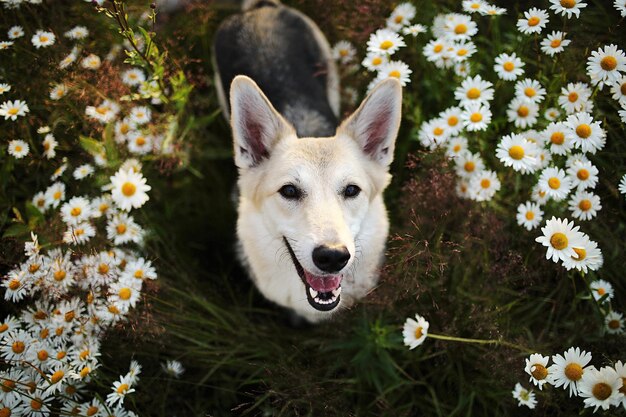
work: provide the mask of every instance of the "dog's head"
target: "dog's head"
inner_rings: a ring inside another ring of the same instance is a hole
[[[235,162],[240,171],[239,187],[245,210],[240,206],[240,216],[253,213],[272,236],[267,237],[275,242],[279,239],[288,256],[290,276],[283,279],[301,281],[302,296],[315,311],[331,311],[339,305],[342,279],[349,275],[359,261],[363,242],[360,234],[375,202],[382,208],[382,192],[391,180],[388,169],[393,158],[394,146],[401,118],[401,87],[397,81],[391,79],[380,83],[353,114],[341,124],[334,137],[298,138],[293,127],[278,113],[255,83],[247,77],[239,76],[232,82],[230,96],[232,113],[231,119],[234,141]],[[269,253],[270,262],[280,262],[276,253]],[[379,232],[387,234],[385,216],[385,229]]]

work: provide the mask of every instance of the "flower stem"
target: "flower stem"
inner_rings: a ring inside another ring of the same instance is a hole
[[[485,344],[489,344],[493,345],[504,346],[518,350],[524,352],[530,353],[534,353],[535,351],[523,346],[519,345],[500,339],[480,339],[466,338],[428,333],[426,336],[435,339],[466,343]]]

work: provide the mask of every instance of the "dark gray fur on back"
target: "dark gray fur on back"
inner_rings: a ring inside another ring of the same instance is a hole
[[[236,75],[246,75],[253,79],[266,95],[272,104],[295,128],[300,137],[324,137],[334,135],[338,121],[330,106],[327,90],[327,79],[328,65],[309,25],[299,14],[287,7],[270,3],[259,2],[257,6],[246,12],[232,16],[222,23],[217,32],[214,44],[215,60],[221,81],[227,97],[230,84]]]

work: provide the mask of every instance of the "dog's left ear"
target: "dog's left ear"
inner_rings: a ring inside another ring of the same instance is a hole
[[[361,148],[369,157],[383,165],[388,166],[392,163],[396,138],[400,125],[402,101],[402,88],[398,80],[390,78],[379,83],[365,99],[354,113],[342,123],[337,133],[349,135],[359,144]]]

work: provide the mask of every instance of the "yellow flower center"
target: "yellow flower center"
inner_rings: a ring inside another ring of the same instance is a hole
[[[417,340],[423,336],[423,328],[420,326],[418,326],[415,330],[414,335]]]
[[[565,249],[568,245],[568,239],[566,235],[562,233],[558,232],[552,235],[550,239],[550,243],[555,249],[560,250]]]
[[[433,49],[434,52],[437,53],[441,52],[443,49],[443,45],[441,44],[436,44]]]
[[[572,103],[576,102],[578,100],[579,96],[577,92],[576,92],[573,91],[568,94],[568,100]]]
[[[134,272],[134,277],[138,279],[139,279],[143,278],[144,274],[143,270],[139,269]]]
[[[608,321],[608,327],[613,330],[616,330],[620,328],[620,324],[619,320],[615,319]],[[626,387],[626,381],[624,381],[624,385],[622,388]],[[621,389],[620,390],[621,392]]]
[[[622,95],[626,95],[626,83],[622,83],[620,87],[620,91]]]
[[[587,124],[583,123],[576,127],[576,134],[580,137],[584,139],[588,138],[591,134],[591,127]]]
[[[121,289],[120,289],[118,293],[120,299],[125,300],[126,300],[130,299],[131,295],[131,291],[130,288],[126,287]]]
[[[553,132],[550,138],[551,143],[555,144],[556,145],[561,145],[564,143],[564,139],[565,139],[564,133],[560,132]]]
[[[9,328],[8,324],[5,323],[1,323],[3,324],[0,324],[0,333],[6,332],[5,331]]]
[[[527,117],[529,113],[529,110],[527,106],[522,105],[522,106],[519,107],[517,111],[518,116],[523,117]]]
[[[119,314],[120,312],[118,308],[114,305],[110,305],[108,308],[108,311],[113,314]]]
[[[65,279],[66,275],[66,272],[63,270],[59,270],[55,272],[54,271],[53,278],[58,282],[59,282]]]
[[[123,394],[129,389],[129,385],[124,383],[123,384],[119,384],[121,385],[117,388],[117,393],[119,394]]]
[[[503,64],[504,71],[510,72],[514,70],[515,66],[513,63],[513,62],[508,61]]]
[[[88,349],[86,349],[81,352],[80,351],[79,358],[83,361],[87,359],[90,354],[90,350]]]
[[[101,263],[98,267],[98,273],[102,275],[104,275],[108,273],[110,269],[110,268],[107,264],[103,263]]]
[[[394,46],[393,42],[389,40],[384,40],[380,45],[380,49],[387,50],[392,47]]]
[[[537,380],[542,380],[546,378],[548,374],[548,371],[543,365],[539,364],[534,364],[531,368],[531,373],[533,377]]]
[[[139,136],[141,137],[136,138],[135,142],[138,146],[142,146],[146,144],[146,140],[143,136]]]
[[[74,319],[76,314],[75,313],[74,311],[70,311],[64,314],[64,320],[69,323],[70,322]]]
[[[551,177],[548,181],[548,184],[550,188],[555,189],[555,190],[560,188],[560,184],[561,184],[559,179],[555,177]]]
[[[10,417],[12,413],[11,414],[11,410],[7,407],[3,407],[5,408],[0,408],[0,417]]]
[[[39,39],[41,43],[46,42],[49,40],[49,37],[45,35],[40,35]]]
[[[475,169],[475,163],[472,161],[467,161],[464,165],[464,170],[467,172],[473,172]]]
[[[481,96],[481,92],[478,88],[472,87],[467,92],[467,94],[466,94],[469,99],[476,99],[480,97]]]
[[[603,401],[610,397],[612,393],[612,389],[611,386],[603,382],[602,382],[595,384],[592,389],[592,393],[595,398],[601,401]]]
[[[376,66],[381,64],[382,62],[382,58],[378,57],[374,57],[372,60],[372,65],[374,65]]]
[[[478,3],[472,3],[470,7],[471,8],[475,10],[479,9],[480,8],[480,4]]]
[[[573,248],[574,252],[578,255],[577,256],[576,258],[572,257],[574,259],[578,261],[581,261],[585,259],[586,257],[586,250],[582,248]]]
[[[0,381],[0,388],[1,388],[3,392],[7,393],[12,391],[16,386],[16,382],[12,380],[8,379],[3,379],[1,380]]]
[[[440,127],[435,127],[433,130],[433,134],[437,136],[439,136],[444,133],[444,130]]]
[[[540,18],[536,16],[532,16],[532,17],[528,19],[528,26],[535,27],[533,26],[537,26],[540,22]]]
[[[342,50],[339,50],[339,55],[342,57],[346,57],[348,54],[348,50],[344,49],[340,49]]]
[[[467,55],[468,51],[467,49],[461,48],[457,50],[457,55],[462,57],[463,56]]]
[[[8,110],[8,114],[12,116],[17,115],[17,114],[19,110],[18,108],[14,107],[13,107]]]
[[[404,17],[401,15],[397,15],[394,20],[395,22],[395,23],[399,24],[403,21]]]
[[[511,158],[516,160],[520,160],[524,157],[525,153],[523,147],[522,147],[518,145],[513,145],[509,150],[509,155]]]
[[[50,377],[51,383],[54,384],[60,381],[64,376],[65,375],[63,371],[62,370],[58,370]]]
[[[43,311],[39,310],[33,314],[33,318],[37,320],[42,320],[47,318],[49,316]]]
[[[45,350],[40,350],[37,354],[37,356],[38,360],[42,362],[47,360],[49,356],[48,352]]]
[[[76,387],[72,385],[67,385],[65,389],[65,393],[70,396],[74,395],[77,391]]]
[[[489,188],[491,184],[490,180],[485,178],[481,180],[480,184],[483,189],[487,189]]]
[[[601,60],[600,65],[604,71],[611,71],[615,69],[617,66],[617,61],[615,57],[611,56],[606,56]]]
[[[126,232],[127,228],[125,224],[120,224],[116,226],[116,232],[121,235],[122,234],[124,234]]]
[[[86,415],[90,417],[96,414],[99,410],[99,408],[95,406],[90,406],[86,411]]]
[[[390,77],[399,78],[401,77],[401,75],[400,71],[396,70],[393,70],[388,74]]]
[[[458,119],[456,116],[450,116],[447,120],[448,125],[452,127],[453,127],[457,125],[459,120]]]
[[[40,410],[43,406],[43,402],[41,399],[37,398],[31,400],[30,405],[33,410]]]
[[[84,367],[79,373],[80,377],[84,379],[91,371],[92,370],[88,367]]]
[[[534,97],[536,94],[536,90],[531,87],[526,87],[524,91],[524,94],[528,97]]]
[[[606,293],[606,290],[603,288],[601,287],[596,290],[599,295],[602,296]]]
[[[561,39],[560,39],[556,38],[558,39],[553,39],[550,44],[551,47],[554,48],[558,48],[561,44],[562,43]]]
[[[75,207],[71,210],[70,214],[75,217],[80,215],[82,211],[80,207]]]
[[[588,170],[584,169],[580,169],[577,173],[577,178],[582,181],[586,180],[589,178],[590,174]]]
[[[58,200],[61,198],[62,194],[60,191],[56,191],[53,195],[53,199]]]
[[[12,351],[17,354],[20,354],[24,352],[25,348],[26,347],[24,342],[20,341],[15,341],[12,345]]]
[[[13,291],[17,290],[20,286],[20,281],[16,279],[12,279],[9,283],[8,285],[9,289],[13,290]]]
[[[102,115],[105,115],[110,109],[110,107],[106,106],[99,106],[96,108],[96,112]]]
[[[468,29],[466,25],[464,24],[459,24],[455,27],[454,32],[457,34],[462,34],[466,33]]]
[[[135,194],[136,190],[136,185],[130,182],[126,182],[122,185],[121,189],[122,193],[126,196],[129,197]]]
[[[461,145],[457,144],[453,147],[453,152],[456,153],[458,153],[461,149]]]
[[[475,112],[477,113],[473,113],[470,117],[471,122],[476,123],[482,121],[483,117],[481,113]]]
[[[67,352],[63,351],[59,351],[61,352],[58,352],[56,356],[58,360],[61,360],[65,358],[67,354]]]
[[[535,217],[534,213],[531,211],[527,211],[525,215],[525,218],[528,220],[533,220]]]
[[[61,336],[63,333],[65,329],[63,326],[58,327],[55,331],[55,333],[57,336]]]
[[[577,381],[580,380],[583,374],[584,373],[582,368],[579,364],[575,363],[569,363],[565,368],[564,373],[567,378],[573,381]]]
[[[584,199],[579,202],[578,207],[583,211],[588,211],[590,208],[591,210],[592,205],[591,201],[587,199]]]
[[[15,148],[15,152],[17,152],[17,153],[21,152],[23,148],[22,147],[21,145],[16,145]]]

